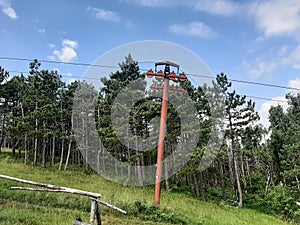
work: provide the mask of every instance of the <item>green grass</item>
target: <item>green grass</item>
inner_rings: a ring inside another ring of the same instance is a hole
[[[100,193],[102,195],[101,199],[115,205],[128,211],[129,215],[124,216],[104,206],[100,206],[102,216],[103,224],[153,225],[166,224],[173,224],[164,222],[159,223],[152,221],[165,216],[167,219],[171,216],[182,218],[189,225],[256,225],[285,225],[292,224],[275,217],[263,214],[254,210],[246,209],[241,209],[204,202],[183,193],[174,193],[162,191],[161,200],[161,208],[157,211],[152,208],[153,196],[153,187],[125,187],[106,180],[96,174],[87,174],[78,170],[68,171],[59,171],[52,169],[44,169],[37,167],[28,166],[16,161],[6,154],[1,153],[0,156],[0,174],[46,183]],[[29,225],[37,224],[42,225],[51,224],[68,225],[73,224],[75,216],[80,215],[87,223],[89,220],[89,211],[90,203],[87,197],[57,193],[47,193],[24,191],[16,191],[10,190],[10,186],[25,186],[20,183],[3,179],[0,179],[0,224]],[[146,207],[146,212],[141,212],[145,216],[133,213],[138,202]]]

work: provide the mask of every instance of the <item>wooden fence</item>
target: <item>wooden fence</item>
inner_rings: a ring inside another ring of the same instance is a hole
[[[89,223],[83,223],[79,217],[76,217],[76,219],[74,223],[74,225],[95,225],[95,221],[97,225],[101,225],[101,217],[99,208],[99,204],[101,204],[105,206],[113,209],[123,214],[127,214],[127,212],[117,207],[106,202],[100,200],[101,194],[97,193],[89,192],[77,189],[76,189],[48,184],[36,182],[8,176],[0,174],[0,178],[8,179],[11,180],[27,184],[34,185],[40,187],[44,187],[42,188],[18,187],[11,187],[12,190],[24,190],[28,191],[49,192],[66,193],[80,195],[88,197],[90,197],[91,203],[90,219]]]

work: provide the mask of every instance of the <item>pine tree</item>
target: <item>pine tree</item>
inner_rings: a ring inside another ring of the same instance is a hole
[[[241,182],[241,177],[243,169],[242,162],[242,150],[243,148],[241,138],[243,137],[247,127],[253,125],[253,122],[259,118],[257,112],[255,112],[255,104],[250,99],[247,103],[246,96],[241,96],[234,91],[229,92],[228,88],[232,87],[231,86],[231,82],[228,81],[227,77],[224,73],[220,73],[222,74],[217,75],[217,84],[220,89],[225,97],[226,116],[227,126],[225,136],[225,143],[228,147],[228,157],[229,167],[232,183],[235,179],[235,183],[238,194],[238,206],[242,208],[243,200],[243,194]]]

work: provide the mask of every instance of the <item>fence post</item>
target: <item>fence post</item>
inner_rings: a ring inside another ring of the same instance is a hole
[[[97,221],[97,225],[101,225],[101,218],[99,206],[97,199],[95,202],[96,202],[96,211],[95,212]]]
[[[95,215],[96,207],[96,203],[95,199],[91,198],[91,205],[90,220],[90,225],[94,225]]]
[[[90,221],[90,225],[94,225],[95,221],[96,218],[97,224],[97,225],[101,225],[101,218],[99,210],[98,199],[92,198],[91,199],[91,206]]]

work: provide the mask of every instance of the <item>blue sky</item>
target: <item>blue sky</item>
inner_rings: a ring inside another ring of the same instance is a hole
[[[300,88],[300,0],[260,0],[254,1],[212,0],[82,0],[43,1],[0,0],[0,56],[52,60],[63,62],[93,63],[97,58],[113,48],[131,42],[146,40],[159,40],[171,42],[189,49],[198,55],[210,68],[214,75],[221,72],[225,73],[232,79],[252,81]],[[241,94],[283,100],[287,90],[239,83],[233,82],[233,87]],[[81,77],[87,68],[78,66],[55,64],[43,64],[45,69],[58,69],[60,73],[72,80],[72,76]],[[20,61],[0,60],[0,65],[10,71],[28,71],[28,62]],[[264,100],[254,99],[265,125],[269,106],[281,103]]]

